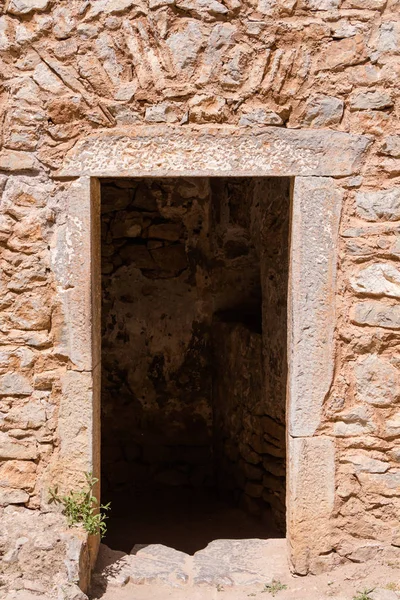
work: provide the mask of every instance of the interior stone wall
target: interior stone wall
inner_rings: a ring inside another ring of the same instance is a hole
[[[138,490],[142,487],[160,484],[184,486],[210,484],[212,475],[211,446],[212,415],[211,410],[210,321],[211,306],[210,199],[210,187],[207,179],[118,180],[102,184],[102,279],[103,299],[102,310],[102,408],[103,496],[110,492],[113,498],[121,491]]]
[[[270,179],[178,179],[104,180],[102,187],[102,484],[103,498],[119,501],[128,494],[152,486],[215,486],[232,501],[240,502],[254,514],[267,517],[267,511],[272,505],[280,531],[284,530],[285,512],[285,442],[287,255],[288,248],[289,180]],[[263,314],[271,339],[263,339]],[[261,269],[260,256],[267,263]],[[275,288],[278,280],[282,284],[279,291]]]

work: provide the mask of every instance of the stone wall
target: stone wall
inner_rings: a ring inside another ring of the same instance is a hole
[[[86,192],[85,184],[56,176],[68,152],[91,133],[122,132],[137,125],[162,123],[184,130],[193,125],[201,129],[213,123],[244,128],[274,125],[284,132],[301,128],[319,135],[317,143],[309,142],[316,154],[332,131],[369,135],[368,152],[337,181],[344,193],[338,254],[337,313],[331,317],[336,343],[333,378],[324,397],[323,423],[316,429],[316,453],[324,440],[336,449],[334,496],[326,502],[335,506],[321,561],[310,567],[305,549],[302,572],[345,560],[362,560],[398,542],[399,480],[398,348],[399,344],[398,278],[399,166],[399,102],[398,93],[400,41],[399,0],[270,0],[246,3],[209,1],[72,0],[68,5],[50,0],[10,0],[0,3],[0,87],[1,295],[2,320],[0,333],[2,362],[1,387],[1,504],[21,504],[20,513],[39,516],[47,511],[47,484],[57,482],[66,490],[82,483],[82,473],[91,463],[85,450],[89,434],[84,416],[92,396],[90,370],[82,344],[71,345],[71,325],[66,306],[75,299],[71,273],[64,272],[67,264],[80,272],[79,252],[74,255],[74,243],[79,239],[80,211],[76,208]],[[5,533],[11,508],[2,508],[2,584],[30,570],[14,537]],[[59,586],[58,550],[51,545],[41,550],[49,565],[47,588]],[[30,544],[35,544],[36,528],[24,532]],[[10,567],[9,552],[16,558]]]

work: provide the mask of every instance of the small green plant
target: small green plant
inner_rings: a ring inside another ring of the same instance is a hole
[[[364,589],[364,591],[361,591],[357,592],[357,595],[353,597],[353,600],[371,600],[370,593],[373,592],[374,588],[370,589]]]
[[[266,584],[262,592],[266,592],[270,593],[274,597],[280,591],[287,589],[287,585],[283,584],[278,580],[273,579],[271,583],[272,584]]]
[[[75,491],[71,491],[67,494],[62,496],[58,495],[58,486],[49,489],[50,499],[49,503],[59,504],[63,506],[63,514],[66,516],[68,524],[71,527],[78,525],[82,525],[87,532],[92,535],[100,534],[101,538],[105,535],[107,530],[105,521],[107,517],[104,513],[110,509],[110,503],[98,506],[97,498],[93,494],[93,489],[98,481],[91,473],[86,473],[85,476],[87,485],[84,490]]]

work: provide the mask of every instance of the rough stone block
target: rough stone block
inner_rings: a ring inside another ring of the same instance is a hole
[[[94,235],[94,224],[98,221],[100,213],[100,200],[96,182],[92,182],[87,178],[81,178],[71,184],[68,191],[68,219],[66,224],[58,227],[51,250],[51,263],[60,291],[62,318],[56,333],[56,345],[58,352],[67,356],[77,368],[89,370],[99,363],[100,342],[95,343],[92,335],[100,335],[100,327],[95,327],[99,322],[100,298],[92,293],[98,286],[92,286],[92,276],[95,280],[100,261],[99,241]]]
[[[396,158],[400,158],[400,135],[390,135],[385,138],[383,143],[380,149],[380,153],[389,156]]]
[[[340,123],[343,115],[344,107],[344,103],[341,99],[331,96],[324,96],[319,95],[312,98],[308,101],[306,107],[302,120],[303,123],[309,126],[316,127],[328,127]]]
[[[362,192],[357,193],[356,198],[356,208],[358,216],[368,221],[396,221],[400,219],[400,187],[396,187],[385,190]]]
[[[24,376],[16,372],[10,372],[0,377],[0,395],[11,395],[9,396],[18,395],[29,395],[34,391],[28,379]]]
[[[283,575],[280,561],[275,558],[281,554],[285,544],[284,540],[273,539],[267,540],[250,539],[246,540],[217,540],[210,542],[206,548],[195,553],[193,560],[193,577],[195,585],[208,585],[212,586],[223,585],[227,586],[238,585],[253,585],[259,583],[266,583],[275,579],[281,579]]]
[[[29,13],[33,11],[41,11],[46,10],[51,0],[10,0],[8,7],[8,12],[15,15],[24,15]]]
[[[342,462],[351,464],[354,468],[355,473],[365,472],[372,473],[384,473],[388,470],[390,466],[389,462],[376,459],[372,458],[366,454],[357,453],[359,454],[346,454],[344,458],[340,461]]]
[[[390,263],[375,263],[359,270],[350,280],[351,286],[355,292],[362,294],[400,298],[400,270]]]
[[[335,447],[334,442],[331,438],[321,436],[308,438],[295,438],[289,437],[289,462],[287,512],[287,518],[289,537],[289,553],[292,567],[296,573],[303,575],[314,571],[319,554],[328,553],[332,550],[332,526],[331,515],[334,507],[335,489]]]
[[[38,454],[36,441],[32,439],[23,441],[15,439],[6,433],[0,432],[0,459],[36,460]]]
[[[36,472],[37,466],[34,462],[17,460],[8,460],[0,464],[0,488],[3,487],[17,488],[22,489],[29,490],[33,489],[36,479]]]
[[[1,486],[0,489],[0,506],[6,506],[10,504],[23,504],[29,500],[29,495],[26,491],[18,489],[5,487]]]
[[[381,110],[393,106],[393,101],[390,94],[386,91],[382,90],[378,90],[372,91],[369,90],[365,91],[358,91],[353,94],[350,99],[350,106],[351,110]]]
[[[289,405],[289,431],[291,436],[304,436],[313,435],[319,425],[323,402],[329,390],[333,375],[334,332],[336,320],[335,309],[337,246],[338,229],[343,195],[330,178],[298,178],[295,182],[293,201],[291,267],[289,295],[292,298],[289,317],[289,366],[288,383]]]
[[[383,357],[373,354],[361,359],[355,363],[354,370],[356,381],[356,394],[358,399],[376,406],[390,406],[397,402],[400,397],[400,374],[399,370]]]
[[[350,318],[352,322],[358,325],[366,325],[374,327],[381,327],[387,329],[392,329],[396,330],[400,329],[400,306],[396,304],[385,304],[372,300],[370,301],[359,302],[351,308],[350,314]]]
[[[26,152],[22,152],[7,150],[3,150],[0,154],[0,170],[12,172],[31,171],[39,171],[39,164],[33,154]]]
[[[366,149],[372,141],[366,136],[359,136],[330,131],[320,131],[300,130],[270,127],[258,131],[256,136],[252,133],[247,133],[245,129],[208,127],[200,132],[195,129],[153,127],[136,128],[135,135],[107,135],[90,137],[79,141],[66,157],[63,168],[59,174],[76,176],[87,175],[103,177],[136,176],[220,176],[234,172],[236,176],[275,176],[308,175],[319,176],[350,175],[357,169]]]

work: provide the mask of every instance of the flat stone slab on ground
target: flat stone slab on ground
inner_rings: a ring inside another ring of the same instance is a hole
[[[267,584],[274,579],[278,580],[286,572],[286,564],[282,564],[281,558],[286,548],[286,541],[279,539],[262,540],[257,538],[244,540],[216,540],[210,543],[206,548],[195,553],[193,557],[193,585],[200,585],[205,584],[213,586],[219,585],[226,586],[236,585],[241,586],[253,585],[258,583]]]
[[[138,549],[134,547],[128,560],[128,569],[123,571],[129,573],[129,582],[139,584],[153,582],[163,583],[174,587],[178,587],[187,583],[189,579],[190,565],[190,556],[184,553],[160,544],[151,544],[146,546],[142,546]]]

